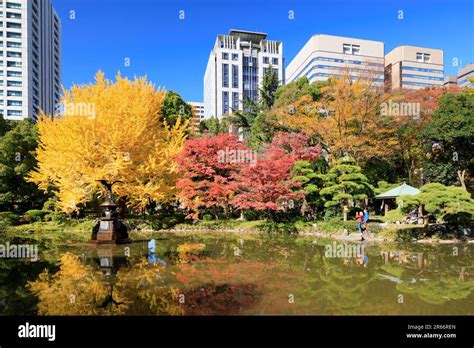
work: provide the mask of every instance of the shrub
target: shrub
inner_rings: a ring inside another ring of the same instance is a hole
[[[54,222],[63,223],[65,220],[64,216],[60,213],[56,212],[51,212],[47,214],[46,214],[43,219],[45,221],[50,221]]]
[[[53,198],[49,198],[43,205],[43,206],[42,210],[47,211],[52,211],[52,212],[56,211],[56,207],[57,199],[56,197],[51,197]]]
[[[317,227],[318,231],[323,232],[340,232],[344,230],[344,228],[346,228],[344,223],[340,217],[333,217],[331,218],[326,219],[323,221],[317,222]],[[351,225],[353,229],[355,226],[354,222],[346,222],[346,225]],[[352,228],[350,227],[347,229],[349,230]]]
[[[306,230],[311,229],[311,224],[308,223],[304,221],[299,220],[294,223],[294,225],[295,229],[299,232],[305,231]]]
[[[20,217],[19,214],[11,213],[13,212],[0,212],[0,225],[9,226],[17,225],[19,222]]]
[[[392,223],[396,223],[398,221],[402,221],[404,218],[405,214],[399,209],[395,209],[386,213],[384,217],[381,218],[386,222]]]
[[[214,217],[210,214],[204,214],[202,218],[203,218],[204,221],[209,221],[214,220]]]
[[[252,210],[245,210],[243,213],[244,219],[248,221],[252,221],[257,220],[260,218],[260,214],[259,213]]]
[[[337,207],[326,207],[324,211],[324,220],[327,221],[340,216],[340,209]]]
[[[297,228],[295,227],[293,223],[284,223],[272,222],[268,222],[258,226],[257,229],[262,232],[268,233],[272,233],[276,232],[281,233],[287,233],[289,234],[298,232]]]
[[[24,216],[24,220],[27,222],[39,222],[43,220],[45,216],[49,213],[48,211],[40,210],[30,210],[26,212]]]

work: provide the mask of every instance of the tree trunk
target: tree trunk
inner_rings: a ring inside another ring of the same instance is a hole
[[[462,188],[467,191],[466,184],[465,185],[465,180],[466,170],[458,170],[457,172]]]

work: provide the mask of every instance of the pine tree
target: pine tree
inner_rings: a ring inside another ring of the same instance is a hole
[[[348,208],[354,206],[355,202],[367,199],[373,192],[373,188],[364,174],[362,174],[361,167],[357,166],[354,159],[350,157],[345,157],[338,160],[325,177],[325,186],[319,193],[326,198],[325,207],[340,207],[343,212],[343,217],[344,221],[347,221],[347,214]]]

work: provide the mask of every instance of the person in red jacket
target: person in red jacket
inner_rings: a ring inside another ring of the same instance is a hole
[[[362,240],[364,240],[362,228],[363,216],[364,214],[361,212],[357,211],[355,216],[357,221],[357,227],[361,235]]]

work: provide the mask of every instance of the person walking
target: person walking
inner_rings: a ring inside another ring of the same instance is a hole
[[[368,230],[369,213],[366,207],[364,210],[363,216],[363,220],[365,231],[369,231]]]
[[[359,231],[361,235],[362,240],[364,240],[362,228],[363,217],[363,213],[359,211],[357,211],[355,215],[357,222],[357,228]]]

